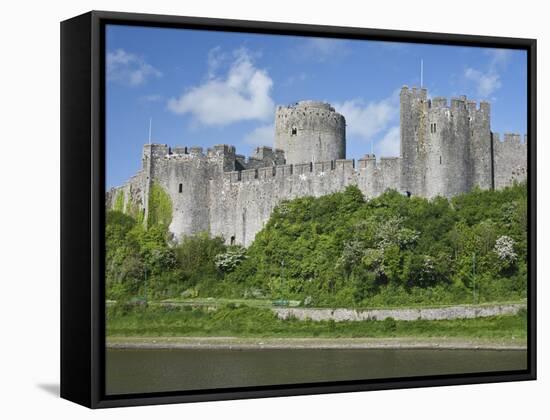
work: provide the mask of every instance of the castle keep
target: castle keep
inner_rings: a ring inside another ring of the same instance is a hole
[[[237,154],[234,146],[218,145],[204,151],[201,147],[170,147],[160,144],[144,145],[141,170],[123,186],[110,190],[107,194],[107,208],[114,208],[116,202],[121,203],[122,211],[138,210],[148,219],[150,191],[153,185],[161,187],[172,200],[172,216],[169,228],[176,238],[206,231],[213,236],[222,236],[227,243],[248,246],[270,217],[272,211],[281,201],[306,196],[319,196],[341,191],[349,185],[357,185],[367,198],[379,195],[389,188],[408,194],[431,198],[439,195],[449,197],[468,191],[477,186],[483,189],[502,188],[527,178],[527,137],[522,140],[518,134],[505,134],[502,139],[490,129],[490,103],[482,102],[478,105],[465,97],[453,98],[449,104],[446,98],[428,99],[426,89],[402,87],[400,95],[400,156],[376,158],[369,153],[357,161],[346,159],[345,118],[328,104],[314,101],[303,101],[290,106],[279,106],[276,111],[274,147],[258,147],[250,158]]]

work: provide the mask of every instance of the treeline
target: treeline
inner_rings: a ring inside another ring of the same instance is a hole
[[[107,298],[117,300],[125,300],[137,297],[156,299],[191,297],[247,297],[300,300],[305,306],[370,306],[467,303],[521,299],[526,296],[527,257],[527,195],[525,183],[497,191],[474,191],[448,200],[440,197],[430,200],[417,197],[406,197],[391,190],[376,199],[365,200],[357,187],[348,187],[345,191],[317,198],[307,197],[281,203],[248,249],[236,246],[226,246],[221,238],[210,238],[205,234],[184,238],[176,244],[167,232],[167,219],[144,228],[143,224],[115,210],[107,214],[106,247]]]

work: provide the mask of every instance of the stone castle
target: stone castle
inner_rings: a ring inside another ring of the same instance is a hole
[[[109,190],[106,199],[108,208],[113,208],[117,197],[124,211],[138,208],[147,220],[150,188],[154,184],[162,187],[171,199],[173,212],[169,228],[176,238],[205,231],[214,236],[222,236],[227,243],[248,246],[270,217],[272,211],[281,201],[306,196],[320,196],[341,191],[349,185],[356,185],[367,198],[379,195],[389,188],[405,194],[431,198],[437,196],[449,197],[469,191],[476,186],[485,189],[498,189],[527,179],[527,137],[522,140],[519,134],[505,134],[502,140],[490,128],[490,104],[486,102],[476,103],[463,96],[451,99],[450,105],[445,97],[428,99],[427,90],[404,87],[400,91],[400,156],[379,158],[369,153],[356,162],[346,159],[346,119],[327,103],[312,101],[302,101],[290,106],[279,106],[276,111],[274,147],[258,147],[250,158],[237,154],[234,145],[217,145],[204,152],[201,147],[170,147],[160,144],[148,144],[143,147],[142,168],[125,185]]]

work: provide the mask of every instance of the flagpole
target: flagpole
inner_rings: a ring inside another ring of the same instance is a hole
[[[421,59],[421,65],[420,80],[421,78],[420,82],[420,86],[422,89],[423,85],[423,59]]]

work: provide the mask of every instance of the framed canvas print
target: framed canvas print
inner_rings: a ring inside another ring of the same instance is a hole
[[[61,396],[90,408],[524,380],[536,379],[535,256],[536,40],[103,12],[91,12],[61,23],[61,163],[62,249]]]

